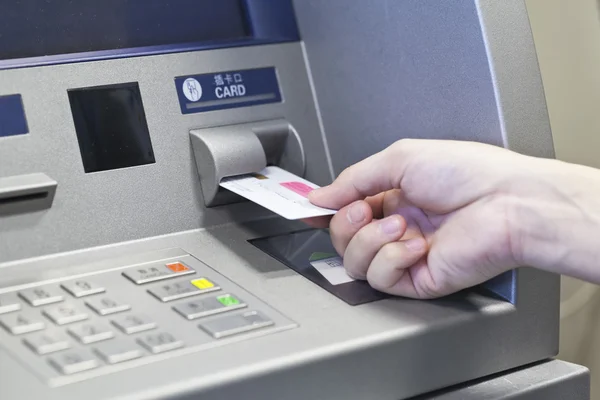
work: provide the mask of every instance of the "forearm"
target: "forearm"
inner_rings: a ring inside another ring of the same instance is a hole
[[[516,232],[515,238],[520,260],[525,265],[600,283],[600,170],[551,160],[536,160],[533,177],[519,189],[513,199],[514,206],[513,225]]]

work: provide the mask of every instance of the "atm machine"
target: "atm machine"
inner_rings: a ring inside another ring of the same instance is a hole
[[[552,138],[527,13],[523,0],[436,1],[288,0],[80,0],[76,2],[7,0],[0,7],[0,399],[252,399],[395,400],[406,399],[589,399],[588,371],[582,367],[551,359],[558,351],[559,277],[523,266],[477,287],[437,300],[420,301],[383,295],[361,281],[331,284],[310,261],[334,252],[327,232],[285,219],[218,186],[224,178],[253,173],[273,164],[323,186],[345,168],[402,138],[417,137],[475,140],[542,157],[553,157]]]

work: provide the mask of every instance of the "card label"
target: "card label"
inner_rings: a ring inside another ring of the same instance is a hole
[[[257,105],[281,102],[282,99],[274,67],[265,68],[218,72],[206,74],[183,76],[174,78],[182,114],[186,114]]]
[[[323,253],[313,253],[310,258],[310,264],[333,285],[337,285],[354,281],[354,279],[347,274],[343,264],[343,261],[341,257],[335,254]]]
[[[307,198],[309,192],[320,187],[278,167],[270,166],[254,174],[226,178],[221,181],[220,186],[248,199],[289,220],[303,219],[326,215],[333,215],[337,211],[314,206]]]

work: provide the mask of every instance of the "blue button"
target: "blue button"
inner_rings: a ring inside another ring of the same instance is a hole
[[[19,135],[26,134],[29,132],[22,101],[21,94],[14,94],[12,95],[0,96],[0,137]]]

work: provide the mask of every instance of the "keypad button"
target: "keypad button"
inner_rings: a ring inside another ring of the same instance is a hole
[[[114,333],[107,324],[101,323],[84,323],[72,326],[68,329],[68,333],[79,341],[83,344],[88,344],[110,339],[114,337]]]
[[[275,323],[259,311],[249,311],[242,314],[230,315],[209,320],[199,325],[199,327],[212,336],[217,339],[258,329],[273,325]]]
[[[173,263],[159,265],[135,267],[123,272],[123,275],[130,280],[138,285],[181,276],[196,273],[193,269],[180,262],[175,262]]]
[[[26,290],[19,292],[19,296],[32,306],[36,307],[46,305],[63,301],[63,296],[59,293],[53,290],[39,287]]]
[[[49,363],[61,373],[67,375],[85,371],[95,368],[99,366],[99,362],[92,352],[86,349],[75,349],[60,353],[59,353],[49,358]]]
[[[85,302],[89,307],[97,313],[102,316],[112,314],[129,310],[131,306],[125,303],[119,302],[108,297],[94,297]]]
[[[138,314],[126,314],[112,320],[113,325],[114,325],[120,330],[124,333],[128,334],[132,334],[156,328],[157,324],[148,317],[144,315]]]
[[[134,359],[139,358],[143,355],[142,350],[131,340],[120,339],[102,343],[95,346],[94,350],[97,355],[108,364],[114,364],[127,361]]]
[[[24,344],[37,354],[42,355],[64,350],[69,348],[70,344],[67,337],[62,332],[55,331],[51,332],[42,332],[31,335],[24,339]]]
[[[16,295],[10,294],[6,294],[4,295],[0,295],[0,314],[3,314],[20,310],[21,309],[21,305]]]
[[[44,310],[43,314],[47,317],[52,321],[58,325],[63,325],[88,319],[88,314],[82,311],[70,304],[62,304],[60,305],[51,307]]]
[[[197,288],[204,291],[211,290],[216,290],[221,289],[217,286],[211,281],[206,278],[202,277],[204,278],[195,279],[190,281],[191,284]]]
[[[220,288],[206,278],[201,278],[195,280],[178,282],[166,283],[148,290],[149,293],[163,302],[168,302],[208,292],[220,290]]]
[[[45,324],[39,316],[27,313],[15,313],[9,314],[0,317],[0,325],[5,329],[14,335],[18,335],[41,330],[45,328]]]
[[[72,281],[66,282],[61,285],[61,287],[74,297],[79,298],[87,296],[101,293],[105,292],[105,288],[93,282],[85,280],[76,280]]]
[[[232,295],[228,294],[223,294],[225,295],[214,296],[193,301],[174,306],[174,310],[187,319],[191,320],[211,315],[233,310],[246,307],[247,305]]]
[[[167,332],[158,332],[154,333],[147,334],[137,339],[137,342],[143,347],[152,353],[156,354],[161,353],[183,347],[184,344],[183,341],[176,339],[174,336]]]

